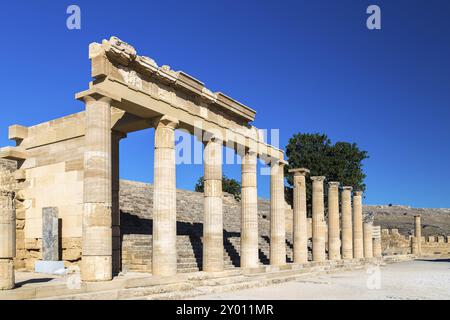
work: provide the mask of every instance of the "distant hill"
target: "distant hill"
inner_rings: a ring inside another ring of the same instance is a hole
[[[406,206],[400,206],[396,205],[390,206],[370,206],[368,205],[363,207],[363,213],[366,215],[372,215],[374,218],[374,224],[379,225],[383,228],[397,228],[402,235],[412,234],[414,229],[414,216],[420,214],[422,218],[422,236],[441,235],[450,235],[450,209],[445,208],[441,209],[414,208]]]

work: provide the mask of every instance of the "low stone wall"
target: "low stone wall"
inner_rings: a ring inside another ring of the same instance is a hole
[[[412,243],[413,235],[401,235],[397,229],[382,229],[382,251],[383,255],[403,255],[412,253]],[[421,252],[423,256],[436,255],[446,255],[450,254],[450,236],[429,236],[421,238]]]
[[[422,255],[446,255],[450,254],[450,236],[445,237],[443,236],[431,236],[427,237],[422,237],[421,247],[422,253]]]

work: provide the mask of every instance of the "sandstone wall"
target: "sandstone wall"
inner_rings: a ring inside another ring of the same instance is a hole
[[[412,240],[413,236],[409,235],[404,235],[400,234],[398,229],[382,229],[382,249],[383,255],[393,255],[412,254]],[[422,255],[426,256],[433,255],[450,255],[450,236],[428,236],[426,237],[422,237],[421,240]]]
[[[84,114],[80,113],[27,128],[26,138],[17,141],[18,146],[26,151],[27,156],[26,160],[17,162],[18,166],[16,177],[22,184],[16,196],[19,203],[17,207],[17,248],[18,252],[16,260],[17,267],[24,267],[28,270],[33,270],[35,261],[41,259],[42,231],[42,207],[57,207],[60,221],[61,243],[61,257],[68,263],[79,261],[81,252],[83,189],[84,127]]]

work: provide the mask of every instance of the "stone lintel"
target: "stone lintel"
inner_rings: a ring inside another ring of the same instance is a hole
[[[228,109],[241,116],[249,121],[254,121],[256,113],[256,111],[235,100],[224,94],[220,92],[218,92],[217,94],[216,92],[217,99],[216,103],[219,105],[224,107]]]
[[[106,91],[96,87],[94,87],[87,90],[75,94],[75,98],[76,100],[85,101],[87,97],[91,97],[95,99],[100,99],[104,97],[110,99],[114,102],[118,102],[119,103],[123,100],[118,96]]]
[[[9,140],[14,140],[18,142],[19,141],[26,139],[28,136],[28,128],[24,126],[18,125],[13,125],[9,127]]]
[[[295,177],[296,176],[305,176],[310,173],[310,170],[305,168],[298,168],[294,169],[289,169],[288,173],[293,173]]]
[[[26,150],[20,147],[3,147],[5,148],[0,148],[0,158],[8,159],[9,160],[13,160],[17,161],[26,159]]]
[[[190,75],[183,72],[184,71],[180,71],[179,70],[177,79],[175,83],[176,84],[192,91],[199,95],[203,94],[204,83],[195,78]]]

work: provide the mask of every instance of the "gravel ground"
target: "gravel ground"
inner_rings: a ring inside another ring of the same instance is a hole
[[[251,300],[255,299],[268,300],[276,299],[285,300],[295,300],[314,299],[335,300],[348,299],[352,300],[383,299],[409,300],[426,299],[450,299],[450,258],[441,258],[434,260],[420,260],[391,264],[384,266],[352,271],[331,274],[313,277],[263,288],[248,289],[239,291],[220,294],[214,294],[195,297],[195,299],[216,300],[228,299],[235,300],[245,299]]]

